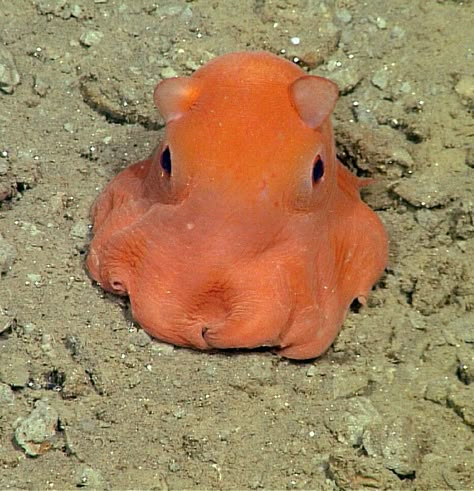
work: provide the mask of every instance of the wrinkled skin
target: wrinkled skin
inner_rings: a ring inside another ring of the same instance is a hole
[[[171,79],[160,83],[155,91],[155,102],[167,124],[164,140],[154,156],[123,170],[105,189],[93,206],[94,234],[86,264],[91,275],[106,290],[130,297],[133,316],[148,333],[170,343],[202,349],[272,347],[283,356],[299,359],[315,358],[329,347],[337,335],[351,302],[357,297],[362,303],[387,264],[387,237],[379,218],[359,198],[360,181],[336,160],[330,115],[337,99],[337,89],[331,81],[307,75],[296,65],[264,52],[233,53],[214,59],[189,78]]]

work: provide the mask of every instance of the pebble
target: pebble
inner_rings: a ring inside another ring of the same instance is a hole
[[[474,168],[474,144],[473,144],[468,147],[466,154],[465,162],[468,167]]]
[[[171,67],[165,67],[161,70],[160,75],[160,77],[163,79],[173,78],[178,76],[177,72]]]
[[[457,356],[458,364],[456,372],[459,380],[466,385],[471,385],[474,381],[474,353],[472,349],[468,349],[464,347],[460,347],[457,352]]]
[[[13,94],[17,85],[20,83],[20,75],[17,69],[12,55],[4,46],[0,45],[0,91],[1,91],[7,94]]]
[[[325,417],[325,425],[332,433],[336,435],[339,442],[355,446],[360,446],[366,428],[372,423],[380,419],[379,413],[368,398],[362,397],[357,398],[341,399],[341,404],[335,409],[331,411],[327,411]]]
[[[375,25],[380,29],[382,30],[387,28],[387,24],[386,20],[382,17],[376,17],[374,21]]]
[[[23,334],[26,336],[32,335],[35,331],[37,329],[35,324],[31,323],[32,322],[27,322],[22,326],[23,328]]]
[[[10,333],[16,321],[15,320],[14,316],[8,314],[0,308],[0,336],[4,335],[2,334]]]
[[[474,427],[474,387],[473,384],[459,387],[449,393],[447,399],[448,407],[452,407],[456,414],[461,417],[466,424],[471,427]]]
[[[393,187],[393,192],[416,208],[432,208],[445,205],[450,201],[461,195],[469,179],[468,173],[465,163],[466,153],[465,149],[450,148],[438,150],[427,156],[428,161],[432,162],[432,165],[426,167],[415,173],[408,179],[403,179]],[[449,179],[445,178],[446,165],[449,165]]]
[[[42,0],[37,3],[37,8],[38,12],[42,15],[51,15],[60,16],[62,9],[66,6],[67,0]]]
[[[433,208],[445,204],[449,199],[449,195],[443,192],[443,188],[437,186],[438,183],[434,181],[432,177],[428,175],[420,175],[402,181],[393,188],[394,193],[414,207],[417,208]]]
[[[335,71],[326,76],[337,84],[340,92],[343,96],[351,91],[358,85],[362,78],[362,75],[359,70],[356,66],[349,66],[349,67],[338,70]]]
[[[34,93],[41,97],[45,97],[50,88],[50,85],[45,81],[36,75],[34,78],[34,82],[33,89]]]
[[[36,401],[34,409],[26,418],[20,419],[16,428],[14,436],[16,442],[25,452],[28,456],[35,457],[43,454],[51,448],[53,444],[53,440],[56,435],[59,417],[57,412],[49,403],[47,399]]]
[[[391,160],[390,158],[391,163],[396,163],[402,167],[406,169],[412,169],[415,165],[412,157],[406,149],[402,147],[397,147],[392,150],[391,156]]]
[[[364,431],[362,438],[362,446],[370,457],[381,457],[385,467],[396,473],[400,477],[415,475],[420,457],[420,448],[416,439],[416,432],[410,419],[401,415],[391,421],[386,418],[371,425]]]
[[[82,33],[79,40],[82,45],[86,47],[90,47],[94,45],[96,45],[101,41],[104,36],[104,35],[101,31],[91,30],[87,30]]]
[[[143,329],[139,329],[138,331],[134,333],[130,336],[132,344],[137,347],[143,348],[144,347],[150,344],[151,340],[151,338]]]
[[[71,16],[79,19],[82,15],[82,11],[81,7],[77,4],[75,4],[71,6]]]
[[[181,467],[177,462],[173,460],[173,461],[169,463],[168,467],[169,471],[175,473],[173,472],[178,472],[181,468]]]
[[[11,357],[8,361],[0,366],[0,381],[8,385],[14,389],[18,389],[26,387],[30,378],[30,374],[28,361],[19,357]]]
[[[250,365],[248,372],[248,377],[253,381],[263,386],[267,386],[275,384],[275,371],[272,364],[265,360],[263,361],[258,361],[254,364]]]
[[[468,312],[464,314],[464,315],[449,322],[446,329],[453,332],[458,339],[465,343],[470,344],[474,344],[474,312]]]
[[[394,26],[390,34],[390,37],[395,40],[399,41],[400,42],[396,44],[397,47],[401,47],[401,45],[400,41],[403,41],[405,37],[405,30],[399,26]]]
[[[413,91],[412,90],[411,84],[407,81],[403,81],[405,82],[402,82],[399,88],[400,93],[404,94],[408,94]]]
[[[471,106],[474,104],[474,76],[463,76],[457,83],[454,88],[456,92],[465,103]]]
[[[433,234],[439,228],[441,223],[443,219],[440,219],[439,215],[435,214],[431,211],[424,208],[419,208],[415,213],[415,218],[418,224],[421,225],[424,229],[429,231]]]
[[[8,384],[0,383],[0,414],[3,409],[5,409],[5,406],[10,406],[14,404],[15,397],[13,391]]]
[[[16,248],[12,245],[0,234],[0,274],[5,274],[11,269],[16,258]]]
[[[81,221],[78,221],[73,225],[71,229],[70,234],[73,238],[81,239],[82,240],[87,238],[89,234],[89,227],[88,222],[80,220]]]
[[[40,285],[42,281],[42,277],[41,274],[33,273],[29,273],[25,276],[27,276],[28,281],[36,286]]]
[[[387,88],[389,81],[389,75],[388,71],[384,68],[377,70],[374,74],[371,79],[371,83],[376,87],[383,90]]]
[[[429,381],[425,390],[424,399],[433,402],[445,405],[446,401],[449,390],[449,382],[446,378],[442,378]]]
[[[100,472],[92,468],[85,465],[81,465],[75,472],[75,487],[89,487],[93,489],[103,489],[107,488],[105,480]]]
[[[349,10],[345,9],[340,9],[336,11],[336,18],[345,24],[347,24],[351,22],[352,18],[352,16]]]
[[[155,340],[151,345],[151,347],[152,351],[157,353],[158,355],[162,355],[166,356],[173,355],[175,351],[175,347],[173,345]]]
[[[40,346],[44,353],[51,355],[53,352],[53,336],[49,334],[43,334],[41,340],[41,342]]]

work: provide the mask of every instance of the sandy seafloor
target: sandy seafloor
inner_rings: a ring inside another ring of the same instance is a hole
[[[474,490],[474,261],[473,188],[474,7],[472,1],[396,0],[282,1],[9,0],[0,2],[0,268],[0,489],[8,489],[208,489],[359,489]],[[390,234],[390,260],[386,272],[373,291],[367,307],[350,313],[333,347],[322,358],[304,363],[290,362],[266,351],[211,354],[175,348],[152,340],[131,321],[127,302],[103,293],[87,276],[83,264],[89,240],[89,208],[102,187],[123,167],[149,155],[161,137],[162,122],[151,104],[154,85],[163,77],[188,74],[218,54],[241,49],[263,49],[299,61],[308,71],[337,80],[342,94],[333,116],[340,159],[356,173],[376,180],[363,197],[376,210]]]

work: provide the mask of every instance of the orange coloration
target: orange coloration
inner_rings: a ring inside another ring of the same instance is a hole
[[[298,66],[266,52],[245,52],[218,57],[187,78],[169,79],[160,83],[155,90],[155,102],[167,124],[164,140],[154,156],[122,171],[105,189],[93,206],[94,236],[86,263],[92,277],[108,291],[129,296],[134,317],[149,334],[170,343],[202,349],[271,347],[286,358],[307,359],[323,354],[337,336],[349,306],[356,297],[363,301],[385,267],[387,256],[387,237],[379,218],[359,198],[359,188],[364,184],[336,159],[330,116],[337,99],[337,87],[327,79],[306,75]]]

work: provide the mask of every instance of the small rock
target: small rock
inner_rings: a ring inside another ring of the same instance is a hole
[[[392,189],[398,196],[416,208],[432,208],[443,205],[449,201],[452,197],[457,195],[457,191],[450,195],[450,189],[436,178],[430,170],[426,168],[426,171],[415,174],[409,179],[404,179]]]
[[[378,17],[376,18],[375,18],[374,22],[377,27],[382,30],[387,28],[387,24],[386,20],[382,17]]]
[[[82,465],[76,470],[75,475],[75,485],[78,487],[89,487],[93,489],[105,489],[107,486],[102,474],[98,471],[92,468],[85,465]]]
[[[74,369],[67,372],[63,387],[62,388],[61,395],[63,399],[75,399],[79,397],[83,396],[88,393],[91,389],[90,385],[90,381],[86,373],[79,369]]]
[[[12,330],[14,325],[16,325],[16,320],[14,316],[4,311],[0,308],[0,337],[4,334],[10,333]]]
[[[458,339],[466,343],[474,344],[474,312],[468,312],[460,317],[455,319],[448,323],[445,329],[452,331]]]
[[[407,81],[403,81],[400,85],[399,90],[402,94],[409,94],[412,90],[411,84]],[[408,109],[412,111],[418,109],[418,103],[416,103],[411,106],[413,107]]]
[[[20,421],[15,431],[14,437],[16,442],[25,452],[28,456],[35,457],[43,454],[47,451],[52,448],[54,439],[57,431],[59,416],[57,412],[49,403],[47,399],[39,400],[35,403],[35,407],[30,415]]]
[[[352,16],[349,10],[342,8],[344,9],[338,9],[336,12],[336,18],[345,24],[347,24],[351,22],[352,18]]]
[[[23,335],[28,336],[32,335],[35,331],[37,329],[35,324],[30,322],[26,322],[22,327]]]
[[[449,381],[444,378],[430,381],[427,386],[425,392],[424,397],[426,400],[434,402],[438,404],[445,404],[448,395],[449,389]]]
[[[465,103],[471,107],[474,103],[474,76],[463,76],[457,83],[454,88],[456,92]]]
[[[8,272],[11,268],[16,258],[16,250],[0,233],[0,274],[4,274]]]
[[[14,59],[12,55],[4,46],[0,45],[0,90],[7,94],[12,94],[17,86],[20,82],[20,76],[15,64]]]
[[[82,11],[81,7],[77,4],[75,4],[71,6],[71,16],[79,19],[82,15]]]
[[[87,238],[89,234],[89,227],[87,222],[85,221],[77,221],[79,222],[75,223],[71,229],[70,234],[73,238],[81,239],[82,240]]]
[[[415,213],[415,218],[418,224],[422,226],[426,230],[433,232],[439,228],[441,223],[444,219],[444,217],[439,218],[439,215],[435,214],[430,210],[424,208],[420,208]]]
[[[177,72],[171,67],[165,67],[161,70],[160,75],[160,77],[163,79],[173,78],[178,76]]]
[[[79,40],[82,45],[86,47],[90,47],[94,45],[96,45],[101,41],[104,36],[104,34],[100,31],[90,30],[84,31],[81,35]]]
[[[59,16],[62,10],[65,6],[68,0],[43,0],[37,3],[37,8],[38,12],[42,15],[50,15]]]
[[[341,94],[344,95],[350,92],[359,84],[362,79],[362,75],[358,68],[354,66],[348,66],[347,68],[343,68],[330,73],[325,76],[335,82],[338,86]]]
[[[14,404],[15,399],[13,390],[9,387],[9,385],[2,383],[0,383],[0,411],[6,407],[6,406],[10,406]]]
[[[364,490],[400,489],[400,482],[393,474],[386,471],[379,465],[375,465],[367,459],[361,459],[360,455],[355,455],[354,449],[345,449],[342,451],[335,448],[329,456],[323,472],[323,476],[331,476],[331,482],[334,482],[334,486],[326,489]]]
[[[53,347],[52,345],[53,339],[52,335],[44,333],[42,336],[41,341],[41,349],[42,349],[44,353],[51,355],[53,352]]]
[[[158,341],[156,341],[152,343],[151,349],[156,352],[157,352],[158,355],[163,355],[168,356],[174,354],[175,350],[175,347],[171,344],[166,343]]]
[[[362,443],[362,438],[367,427],[380,419],[379,413],[373,405],[370,400],[364,397],[358,397],[345,400],[341,399],[341,405],[338,406],[336,411],[328,411],[325,415],[325,425],[337,438],[339,442],[349,444],[352,446],[358,446]]]
[[[471,385],[474,381],[474,353],[472,349],[468,349],[464,347],[459,347],[457,354],[458,364],[456,372],[457,376],[460,381],[466,385]]]
[[[459,387],[448,395],[447,401],[448,407],[453,408],[456,414],[461,417],[466,424],[474,428],[474,385],[467,385],[465,386]]]
[[[173,416],[177,419],[182,419],[186,414],[186,410],[185,412],[184,408],[178,408],[172,412]]]
[[[42,277],[41,274],[32,273],[28,273],[27,276],[28,281],[36,286],[40,286],[42,281]]]
[[[272,364],[265,360],[263,361],[258,361],[254,364],[249,367],[248,374],[249,379],[256,382],[263,386],[267,386],[275,384],[275,371]]]
[[[45,97],[50,88],[50,85],[45,81],[39,77],[35,76],[34,79],[33,91],[39,96],[41,97]]]
[[[139,330],[131,335],[131,340],[132,344],[138,347],[142,348],[150,344],[151,340],[150,336],[142,329],[139,329]]]
[[[51,196],[49,201],[50,207],[52,211],[58,213],[62,213],[67,207],[68,200],[67,195],[66,193],[62,192],[58,192]]]
[[[413,476],[417,469],[420,458],[420,447],[416,440],[416,432],[410,419],[400,415],[396,419],[390,420],[384,419],[373,424],[365,430],[362,440],[362,446],[370,457],[381,457],[386,468],[391,470],[400,477],[406,477]]]
[[[413,169],[414,165],[414,160],[410,154],[404,147],[398,147],[393,149],[390,161],[390,163],[395,163],[402,167],[406,169]]]
[[[466,165],[472,168],[474,168],[474,144],[469,146],[466,153],[466,157],[465,161]]]
[[[320,52],[316,50],[311,50],[303,53],[298,56],[300,62],[299,62],[301,66],[306,67],[311,70],[313,70],[324,62],[324,58]]]
[[[315,365],[311,365],[306,372],[306,376],[309,377],[313,377],[318,374],[318,370]]]
[[[168,467],[169,471],[175,473],[173,472],[178,472],[181,468],[181,467],[177,462],[173,460],[173,461],[169,463]]]
[[[371,83],[376,87],[383,90],[387,88],[389,81],[389,72],[384,68],[377,70],[374,74],[371,79]]]
[[[405,32],[404,29],[399,26],[394,26],[390,34],[390,37],[395,40],[399,41],[403,40],[405,36]],[[397,44],[397,46],[402,46],[399,44]]]
[[[7,384],[14,389],[24,388],[28,383],[30,376],[29,365],[27,361],[19,357],[11,357],[8,361],[0,366],[0,382]]]

